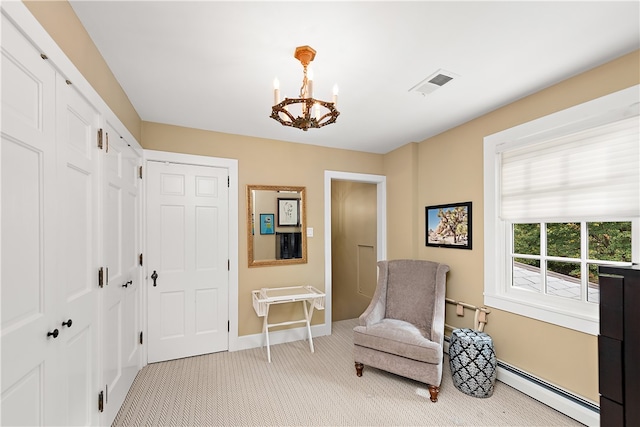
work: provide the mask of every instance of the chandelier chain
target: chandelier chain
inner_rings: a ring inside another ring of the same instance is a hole
[[[307,65],[304,65],[303,72],[303,80],[302,85],[300,89],[300,98],[307,98],[308,96],[308,84],[307,69]]]

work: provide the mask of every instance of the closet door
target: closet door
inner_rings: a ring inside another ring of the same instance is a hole
[[[141,326],[140,322],[141,294],[139,255],[140,251],[140,180],[138,176],[141,161],[138,155],[108,124],[105,128],[109,146],[105,154],[103,187],[104,207],[104,245],[105,263],[109,273],[103,293],[103,376],[105,392],[105,410],[101,424],[111,424],[124,400],[129,389],[141,365],[139,337]]]
[[[99,325],[98,307],[99,289],[97,284],[99,221],[99,157],[101,153],[97,144],[100,115],[62,76],[57,75],[58,156],[57,175],[58,240],[57,245],[58,260],[59,296],[57,318],[60,330],[59,369],[63,374],[62,388],[56,392],[63,395],[66,418],[64,425],[96,425],[99,415],[97,405]]]
[[[61,377],[56,364],[61,339],[59,335],[61,327],[56,305],[58,296],[56,255],[55,192],[56,167],[55,122],[55,71],[2,14],[1,50],[2,126],[0,153],[1,161],[1,350],[1,425],[42,425],[51,421],[60,423],[64,420],[60,397],[55,391],[60,384]]]
[[[98,420],[97,399],[98,352],[96,263],[98,243],[97,212],[98,152],[95,144],[99,115],[3,16],[2,31],[2,178],[2,425],[96,425]]]

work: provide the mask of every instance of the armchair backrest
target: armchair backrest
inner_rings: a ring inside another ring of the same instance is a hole
[[[400,260],[379,261],[379,281],[386,280],[386,304],[384,317],[406,321],[425,331],[426,336],[431,336],[433,327],[440,330],[440,323],[444,324],[444,307],[446,280],[446,272],[450,269],[447,265],[425,260],[415,260],[406,259]],[[433,326],[434,320],[439,324]]]

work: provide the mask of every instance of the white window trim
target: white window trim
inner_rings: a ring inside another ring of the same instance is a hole
[[[542,134],[561,133],[592,127],[602,122],[603,117],[639,102],[640,84],[620,91],[500,132],[484,138],[484,262],[484,304],[492,307],[593,335],[599,334],[599,305],[546,295],[540,295],[524,290],[510,287],[506,272],[508,271],[506,265],[508,247],[506,240],[508,223],[499,219],[499,180],[496,175],[499,170],[499,158],[496,154],[496,149],[505,143],[514,148]],[[636,240],[631,254],[633,254],[633,262],[639,262],[639,253]],[[639,222],[634,219],[634,230]]]

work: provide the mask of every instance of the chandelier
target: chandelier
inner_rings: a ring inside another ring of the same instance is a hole
[[[306,131],[310,128],[320,128],[335,122],[340,113],[336,110],[338,88],[334,85],[332,102],[327,102],[313,98],[313,78],[310,68],[308,71],[308,65],[315,57],[316,51],[309,46],[300,46],[295,49],[294,57],[300,61],[303,67],[303,79],[301,88],[299,98],[286,98],[280,102],[280,96],[279,83],[277,79],[274,82],[274,102],[271,117],[283,125],[297,128]]]

